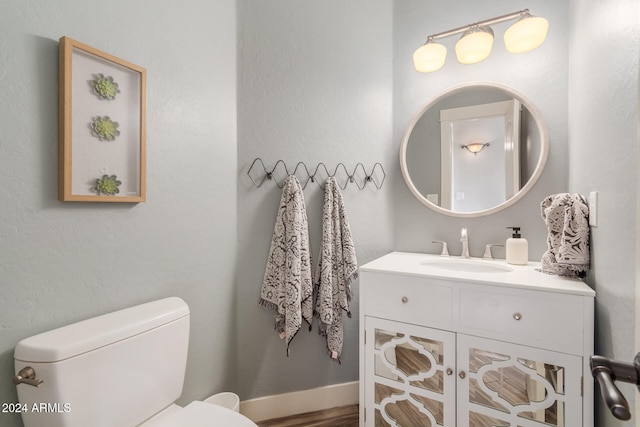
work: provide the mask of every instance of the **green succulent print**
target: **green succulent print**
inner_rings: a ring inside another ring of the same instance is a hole
[[[101,178],[97,179],[95,184],[94,191],[101,195],[111,196],[115,195],[119,193],[119,186],[121,185],[121,181],[117,180],[117,175],[109,175],[104,174]]]
[[[92,131],[93,135],[97,137],[103,141],[107,140],[112,142],[120,133],[118,129],[119,125],[118,123],[111,120],[109,116],[99,117],[93,117],[93,121],[90,124]]]
[[[118,85],[111,76],[106,77],[102,74],[98,74],[95,79],[90,82],[92,86],[95,94],[102,99],[113,100],[120,91]]]

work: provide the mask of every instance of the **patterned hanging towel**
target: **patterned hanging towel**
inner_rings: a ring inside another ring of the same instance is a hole
[[[290,175],[284,180],[283,191],[277,215],[262,286],[260,304],[264,307],[275,312],[275,329],[286,342],[287,355],[289,355],[289,347],[292,340],[301,327],[303,318],[311,327],[313,315],[313,290],[307,216],[302,188],[296,176]]]
[[[325,184],[324,204],[322,222],[322,246],[320,251],[319,262],[315,272],[314,282],[316,289],[316,295],[315,314],[320,320],[319,334],[327,339],[327,346],[330,357],[339,363],[343,346],[343,310],[351,317],[349,306],[352,295],[350,283],[358,277],[358,269],[356,255],[349,224],[339,187],[334,177],[330,177]]]
[[[588,220],[588,207],[583,197],[578,194],[562,193],[546,197],[541,204],[541,213],[549,232],[547,240],[548,249],[544,254],[541,261],[541,269],[544,273],[573,277],[583,277],[589,268],[590,262],[589,248],[590,232]]]

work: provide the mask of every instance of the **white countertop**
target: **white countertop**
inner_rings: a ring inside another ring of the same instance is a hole
[[[391,273],[404,275],[444,279],[452,281],[471,282],[524,289],[580,295],[595,297],[595,291],[579,279],[546,274],[540,271],[540,262],[530,262],[523,266],[507,264],[505,260],[484,260],[480,258],[470,258],[469,261],[475,263],[486,263],[498,267],[508,268],[512,271],[486,272],[475,272],[450,270],[420,263],[438,260],[452,260],[458,262],[465,262],[465,258],[453,257],[447,258],[432,254],[427,254],[403,252],[392,252],[360,267],[361,272]]]

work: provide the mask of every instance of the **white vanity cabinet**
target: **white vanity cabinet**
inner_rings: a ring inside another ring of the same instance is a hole
[[[360,426],[427,426],[462,427],[507,426],[518,427],[553,426],[564,427],[593,426],[593,383],[588,363],[593,350],[593,317],[594,291],[579,280],[548,275],[538,272],[536,262],[525,266],[509,266],[502,261],[462,260],[453,258],[434,264],[422,263],[439,257],[430,255],[395,252],[360,267]],[[504,266],[504,270],[484,271],[484,266]]]

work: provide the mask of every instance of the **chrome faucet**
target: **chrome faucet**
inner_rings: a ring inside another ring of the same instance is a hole
[[[462,228],[460,241],[462,242],[462,247],[461,258],[470,258],[468,244],[468,235],[467,228]]]

